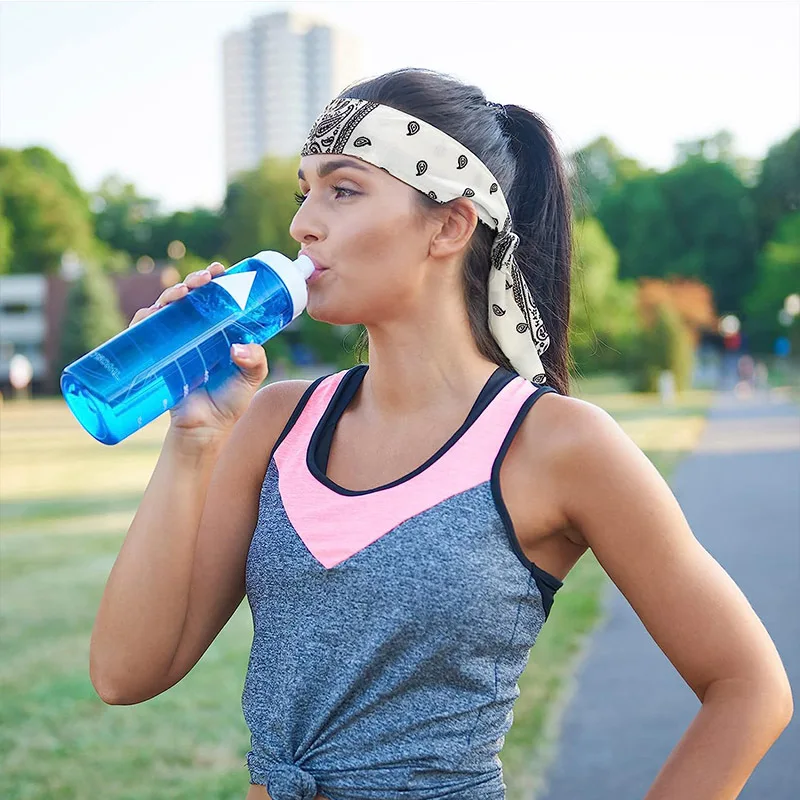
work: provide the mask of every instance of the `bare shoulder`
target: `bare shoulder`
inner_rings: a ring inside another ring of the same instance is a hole
[[[561,516],[579,541],[596,551],[607,543],[618,544],[623,538],[623,531],[643,531],[645,519],[661,510],[661,520],[670,519],[674,525],[681,515],[673,494],[662,475],[642,450],[606,410],[592,403],[576,398],[547,393],[535,403],[538,414],[528,414],[530,424],[520,431],[521,447],[529,464],[539,463],[534,472],[544,480]],[[631,520],[637,511],[642,517],[632,525]]]
[[[287,380],[270,383],[257,390],[252,402],[257,405],[260,411],[271,410],[276,413],[281,412],[292,412],[312,382],[307,380]]]
[[[520,429],[518,437],[522,448],[531,458],[541,461],[543,456],[547,456],[547,463],[553,467],[555,458],[562,464],[581,459],[588,449],[600,449],[607,445],[609,439],[628,438],[614,418],[602,408],[588,401],[554,392],[546,392],[535,401],[534,408],[527,415]]]
[[[276,441],[312,381],[302,380],[285,380],[265,385],[256,392],[245,415],[241,419],[239,424],[247,430],[248,434],[253,434],[262,441]]]
[[[225,475],[235,471],[240,481],[246,480],[254,487],[259,486],[274,446],[310,383],[309,381],[296,380],[275,382],[259,389],[253,397],[245,412],[235,425],[219,456],[218,470]]]
[[[513,444],[515,463],[529,485],[539,486],[551,505],[551,517],[560,522],[573,544],[590,545],[580,528],[576,506],[592,507],[592,493],[608,491],[608,482],[600,478],[616,465],[625,464],[628,470],[654,470],[649,461],[611,415],[601,407],[579,398],[548,392],[537,399],[520,427]]]
[[[275,382],[261,387],[254,395],[244,413],[234,426],[219,459],[229,468],[231,459],[253,476],[263,475],[264,469],[276,442],[311,382],[301,380]]]
[[[611,414],[598,405],[578,398],[561,396],[550,393],[550,398],[541,398],[539,402],[550,400],[541,416],[546,418],[550,432],[548,453],[551,465],[561,477],[573,477],[577,471],[582,471],[586,478],[597,477],[593,471],[603,472],[612,468],[639,470],[644,467],[648,472],[654,472],[655,468],[639,447],[630,437]]]

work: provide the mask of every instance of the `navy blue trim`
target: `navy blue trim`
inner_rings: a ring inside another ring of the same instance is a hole
[[[331,444],[336,425],[356,393],[366,374],[368,366],[362,364],[351,369],[343,378],[328,406],[318,423],[312,435],[307,452],[307,467],[315,478],[333,491],[345,496],[359,496],[385,490],[401,484],[420,474],[446,453],[464,434],[508,382],[518,377],[517,373],[498,367],[487,380],[475,401],[465,421],[443,446],[419,467],[406,475],[387,484],[367,490],[350,490],[340,486],[330,479],[326,474]]]
[[[527,558],[522,549],[517,538],[513,523],[501,493],[499,476],[502,463],[516,433],[521,426],[528,412],[539,398],[548,392],[559,393],[552,386],[540,385],[534,393],[526,399],[510,427],[493,464],[491,475],[491,489],[497,511],[502,520],[511,546],[518,559],[532,573],[542,597],[545,612],[548,616],[555,594],[563,585],[562,581],[539,567]]]
[[[356,394],[368,370],[368,364],[359,364],[349,370],[342,380],[328,406],[321,417],[309,443],[309,454],[322,474],[326,475],[332,441],[336,426],[343,413]],[[319,429],[318,439],[313,439]]]
[[[325,378],[330,377],[329,375],[325,375],[318,378],[309,385],[300,398],[282,431],[275,443],[270,454],[270,457],[267,463],[270,463],[278,447],[283,441],[297,421],[297,420],[317,387]]]

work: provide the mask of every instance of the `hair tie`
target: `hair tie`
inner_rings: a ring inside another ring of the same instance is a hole
[[[494,110],[497,115],[507,119],[508,117],[508,113],[504,105],[502,104],[489,101],[486,101],[486,106]]]

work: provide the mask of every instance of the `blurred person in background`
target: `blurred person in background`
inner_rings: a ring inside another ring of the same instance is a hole
[[[737,359],[737,375],[738,379],[736,391],[739,396],[752,396],[756,385],[756,378],[755,361],[752,356],[748,354],[744,354]]]

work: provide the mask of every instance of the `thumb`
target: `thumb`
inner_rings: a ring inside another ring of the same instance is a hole
[[[258,385],[266,378],[268,371],[266,356],[263,347],[257,344],[237,344],[232,346],[232,359],[240,368],[249,380]]]

